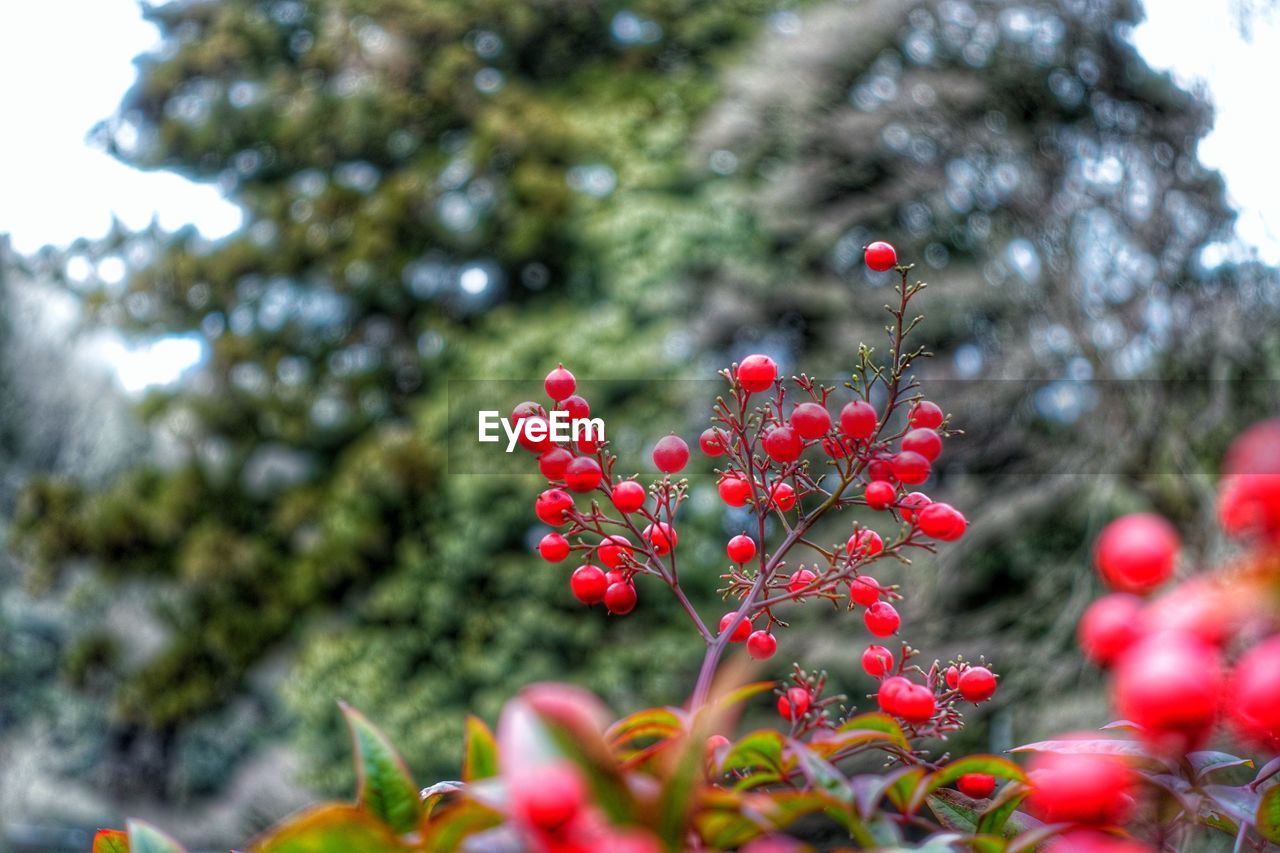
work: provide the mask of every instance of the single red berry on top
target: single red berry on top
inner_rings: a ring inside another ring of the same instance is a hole
[[[721,498],[727,505],[735,507],[745,506],[751,497],[751,486],[748,481],[738,477],[730,476],[724,476],[718,484],[718,491]]]
[[[552,532],[543,536],[538,545],[538,550],[541,557],[548,562],[558,563],[564,560],[569,554],[571,549],[570,544],[564,536],[558,533]]]
[[[715,427],[710,427],[702,432],[699,438],[699,446],[703,453],[710,457],[719,457],[728,450],[729,438],[725,431]]]
[[[562,480],[567,466],[574,459],[573,454],[563,448],[556,447],[542,453],[538,459],[539,470],[546,479],[552,481]]]
[[[956,786],[959,791],[969,797],[976,799],[984,799],[990,797],[994,792],[996,785],[996,781],[994,777],[988,774],[974,773],[961,775],[957,780]]]
[[[771,459],[783,463],[792,462],[799,458],[803,450],[803,443],[798,433],[793,428],[786,426],[776,426],[765,435],[763,443],[764,449]]]
[[[812,699],[810,692],[805,688],[797,686],[788,689],[785,694],[778,698],[777,706],[780,716],[787,721],[802,718],[811,707]]]
[[[878,419],[877,413],[874,407],[864,400],[855,400],[845,405],[841,410],[839,419],[841,431],[849,438],[860,441],[870,438],[875,432]]]
[[[764,660],[773,656],[777,648],[777,641],[773,634],[765,630],[755,630],[750,633],[746,642],[746,648],[749,655],[753,658],[760,660]]]
[[[624,536],[617,534],[611,534],[601,541],[597,548],[597,556],[604,565],[610,568],[618,568],[633,551],[632,545]]]
[[[544,491],[539,494],[535,502],[535,513],[540,520],[551,526],[560,526],[569,522],[568,512],[574,508],[573,500],[567,492],[558,488],[552,488]]]
[[[891,244],[881,241],[875,241],[864,248],[864,259],[867,266],[874,271],[883,272],[893,268],[897,263],[896,249]]]
[[[911,426],[917,428],[937,429],[944,422],[944,413],[938,405],[928,400],[921,400],[913,404],[909,412],[908,419]]]
[[[730,643],[740,643],[745,641],[752,632],[752,627],[751,620],[747,618],[743,618],[735,628],[729,639]],[[719,623],[719,632],[722,633],[727,629],[730,623],[736,617],[736,612],[725,613],[722,617]]]
[[[634,480],[623,480],[613,487],[611,499],[615,507],[621,512],[630,514],[637,511],[643,507],[647,496],[647,492],[643,485]]]
[[[900,625],[900,616],[892,605],[884,601],[877,601],[870,605],[864,613],[864,622],[868,630],[874,635],[880,637],[888,637],[897,631]]]
[[[849,582],[850,598],[856,603],[865,607],[869,607],[879,601],[883,590],[876,579],[866,575],[862,575]]]
[[[552,400],[561,401],[573,395],[576,388],[576,379],[572,373],[560,365],[549,373],[544,381],[544,388],[547,394]]]
[[[756,544],[752,538],[744,534],[740,534],[731,538],[727,543],[726,550],[728,557],[734,562],[741,564],[745,563],[754,557],[757,551]]]
[[[863,528],[856,531],[846,542],[846,552],[853,556],[865,558],[877,555],[883,551],[883,538],[873,530]]]
[[[796,406],[791,414],[790,424],[802,439],[809,440],[817,439],[825,435],[830,431],[832,423],[830,414],[824,406],[816,402],[805,402]]]
[[[652,458],[655,465],[660,471],[669,474],[677,473],[685,467],[690,457],[690,451],[685,441],[678,436],[671,434],[664,437],[658,441],[652,453]]]
[[[609,584],[604,595],[604,602],[607,609],[612,615],[626,615],[634,609],[637,601],[637,594],[633,583],[629,581],[620,581]]]
[[[872,677],[881,677],[892,671],[894,666],[894,655],[885,647],[880,645],[872,644],[862,654],[861,663],[865,672]]]
[[[743,389],[749,392],[760,392],[769,389],[777,378],[778,370],[776,363],[766,355],[754,354],[744,358],[737,368],[736,377]]]
[[[1078,625],[1078,639],[1081,648],[1086,657],[1100,666],[1109,666],[1139,638],[1139,615],[1143,606],[1141,598],[1127,593],[1112,593],[1096,600],[1087,608]]]
[[[874,480],[865,487],[864,498],[868,507],[874,510],[884,510],[892,506],[897,497],[897,492],[894,486],[887,481],[879,480]]]
[[[903,689],[895,698],[895,714],[906,722],[912,725],[923,725],[931,720],[937,709],[936,697],[930,689],[922,685],[913,684]]]
[[[922,492],[911,492],[898,503],[900,513],[903,519],[909,523],[916,524],[918,519],[918,512],[932,503],[931,499]]]
[[[916,428],[906,432],[901,441],[902,450],[916,452],[931,462],[935,460],[942,454],[942,438],[935,430],[926,428]]]
[[[1280,636],[1273,636],[1244,653],[1240,659],[1225,694],[1225,704],[1232,726],[1242,740],[1274,753],[1280,745]]]
[[[960,673],[957,684],[957,688],[964,699],[971,702],[979,703],[990,699],[996,691],[997,683],[995,675],[986,667],[978,666],[976,667],[969,667]]]
[[[950,689],[956,689],[958,685],[960,670],[956,665],[950,665],[945,672],[945,682]]]
[[[783,511],[790,511],[796,504],[796,496],[795,491],[790,484],[783,482],[775,482],[770,488],[770,496],[771,504],[776,508]]]
[[[575,458],[567,464],[564,473],[564,481],[570,490],[581,493],[593,490],[601,483],[603,475],[600,465],[595,459],[583,456]]]
[[[1172,577],[1180,548],[1180,539],[1174,527],[1162,517],[1148,513],[1135,513],[1116,519],[1104,528],[1095,545],[1094,560],[1102,579],[1115,591],[1146,594]]]
[[[568,761],[561,761],[519,774],[509,786],[509,797],[513,813],[524,822],[543,831],[552,832],[568,825],[582,810],[587,800],[586,787],[576,766]]]
[[[570,579],[570,585],[573,595],[582,603],[588,605],[596,604],[603,600],[609,585],[604,572],[594,565],[586,564],[575,570]]]
[[[924,535],[943,541],[955,541],[963,535],[967,528],[967,519],[955,508],[943,502],[935,502],[921,508],[917,514],[916,522]]]
[[[646,526],[642,532],[643,537],[650,543],[655,553],[659,556],[665,556],[678,545],[678,537],[674,528],[666,522],[658,522]]]
[[[899,481],[905,484],[911,485],[923,483],[929,478],[931,467],[929,460],[922,455],[914,451],[906,450],[898,453],[891,458],[890,463],[894,477]]]
[[[807,589],[817,576],[815,573],[807,569],[800,569],[793,574],[789,580],[787,588],[790,593],[795,594]]]
[[[569,417],[574,420],[588,419],[590,415],[590,407],[587,401],[579,395],[574,394],[560,401],[560,408],[568,413]]]

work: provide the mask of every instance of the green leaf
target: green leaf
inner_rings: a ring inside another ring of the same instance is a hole
[[[1026,777],[1021,768],[1006,759],[989,755],[976,755],[956,760],[929,775],[922,786],[915,793],[912,802],[912,812],[919,808],[925,796],[958,780],[961,776],[972,773],[978,773],[1025,783]]]
[[[872,712],[859,715],[849,719],[836,730],[840,733],[868,730],[882,732],[888,735],[893,743],[905,749],[909,746],[906,737],[900,725],[891,717],[884,714]]]
[[[139,820],[129,820],[127,824],[128,846],[129,853],[181,853],[184,849],[178,842],[152,825]]]
[[[1141,743],[1134,741],[1107,739],[1096,739],[1080,740],[1072,739],[1070,740],[1051,740],[1038,742],[1013,748],[1009,752],[1046,752],[1066,754],[1081,754],[1114,755],[1147,758],[1149,753]]]
[[[1006,839],[998,835],[980,834],[965,839],[974,853],[1004,853],[1007,849],[1008,843]]]
[[[798,741],[791,741],[789,745],[792,754],[796,756],[800,769],[813,787],[824,792],[846,806],[853,804],[854,792],[847,778],[833,765],[822,758]]]
[[[467,837],[489,830],[503,823],[503,815],[498,811],[473,800],[463,799],[443,809],[432,821],[429,828],[429,833],[418,850],[429,851],[457,851]]]
[[[385,735],[357,711],[344,703],[339,703],[350,729],[356,758],[359,783],[357,801],[399,834],[410,832],[417,826],[420,812],[419,792],[406,766]]]
[[[95,835],[90,853],[129,853],[129,842],[127,833],[121,830],[101,829]]]
[[[1030,792],[1029,788],[1016,782],[1011,782],[1002,788],[983,812],[978,824],[978,831],[985,834],[1004,835],[1008,825],[1011,836],[1029,827],[1019,825],[1023,822],[1015,822],[1011,825],[1011,819],[1015,814],[1018,807],[1026,799]]]
[[[912,767],[903,770],[884,790],[892,803],[903,813],[908,813],[909,806],[915,800],[914,796],[926,773],[922,767]]]
[[[465,749],[463,769],[463,781],[469,783],[497,776],[499,771],[499,757],[495,736],[486,724],[476,716],[468,716],[465,725]]]
[[[349,853],[354,850],[363,853],[397,853],[408,849],[385,824],[362,808],[346,804],[325,804],[308,810],[271,830],[252,844],[251,853]]]
[[[1205,785],[1201,792],[1216,804],[1220,810],[1237,821],[1251,824],[1255,822],[1260,808],[1260,796],[1247,786]]]
[[[614,749],[639,738],[652,737],[667,739],[682,734],[685,729],[685,720],[670,708],[651,708],[630,715],[615,723],[605,733],[606,739]]]
[[[1256,825],[1260,834],[1269,841],[1280,844],[1280,787],[1270,787],[1262,796],[1256,812]]]
[[[778,731],[765,729],[750,733],[739,740],[731,746],[720,766],[725,772],[761,768],[781,773],[783,768],[782,758],[784,738]]]
[[[942,790],[927,796],[926,803],[944,828],[957,832],[972,833],[976,831],[980,816],[972,801],[955,791]]]
[[[1197,781],[1215,772],[1236,767],[1255,767],[1252,759],[1242,758],[1225,752],[1209,751],[1188,752],[1186,758],[1192,769]]]

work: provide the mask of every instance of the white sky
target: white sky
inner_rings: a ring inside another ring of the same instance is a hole
[[[18,251],[30,252],[46,244],[64,245],[80,236],[101,236],[115,216],[132,228],[144,227],[154,216],[166,229],[193,223],[209,238],[228,234],[240,225],[242,214],[211,186],[197,185],[169,173],[139,173],[85,143],[92,124],[110,115],[135,77],[131,58],[157,43],[157,32],[142,20],[135,0],[9,0],[0,4],[0,153],[0,233],[8,233]],[[1153,66],[1173,71],[1183,85],[1205,84],[1217,109],[1216,126],[1199,151],[1204,162],[1224,173],[1230,195],[1241,212],[1238,235],[1267,261],[1280,264],[1280,169],[1275,166],[1273,134],[1276,125],[1267,82],[1280,80],[1280,25],[1275,16],[1255,21],[1250,42],[1241,39],[1228,0],[1149,0],[1147,21],[1135,31],[1134,42]],[[132,347],[117,339],[103,341],[103,351],[128,390],[169,382],[200,357],[199,344],[189,339]]]

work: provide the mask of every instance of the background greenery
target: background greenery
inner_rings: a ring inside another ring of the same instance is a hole
[[[218,183],[246,212],[244,230],[212,245],[194,233],[126,233],[7,263],[10,277],[55,281],[84,305],[86,320],[143,336],[196,335],[209,354],[196,376],[141,401],[136,421],[148,447],[121,440],[105,465],[54,464],[29,447],[44,421],[7,415],[1,431],[15,516],[11,539],[25,585],[62,609],[49,656],[22,655],[21,684],[49,684],[53,657],[86,717],[74,726],[80,783],[112,794],[104,809],[145,807],[182,813],[210,845],[241,839],[290,801],[225,805],[246,766],[314,791],[345,790],[348,761],[333,700],[344,697],[386,728],[424,780],[456,776],[463,712],[490,716],[520,683],[548,677],[582,682],[620,708],[680,700],[698,649],[673,608],[656,593],[624,620],[573,607],[563,574],[531,557],[533,480],[451,472],[450,378],[536,379],[561,360],[585,377],[616,380],[594,401],[636,455],[666,429],[697,430],[709,386],[654,380],[703,377],[749,351],[768,350],[787,368],[839,377],[860,341],[879,342],[885,282],[860,265],[860,247],[873,236],[891,239],[929,282],[921,338],[937,355],[921,375],[963,428],[936,486],[975,520],[973,535],[945,559],[912,569],[908,636],[930,654],[993,654],[1008,686],[967,737],[996,744],[1047,725],[1096,723],[1102,708],[1060,698],[1091,677],[1071,652],[1070,628],[1095,588],[1085,568],[1088,535],[1117,509],[1153,504],[1186,524],[1196,555],[1213,550],[1201,503],[1225,438],[1276,403],[1272,379],[1280,362],[1274,275],[1251,264],[1204,264],[1231,232],[1221,181],[1194,158],[1211,118],[1205,103],[1146,67],[1124,38],[1140,10],[1125,1],[776,3],[771,1],[229,0],[152,8],[164,40],[99,136],[124,161]],[[822,664],[856,697],[857,624],[808,614],[778,658]],[[703,477],[691,511],[708,544],[690,554],[691,595],[713,615],[720,518]],[[132,271],[120,289],[61,275],[73,257],[124,256]],[[26,689],[0,697],[0,725],[18,731],[54,700]],[[17,627],[0,618],[0,640],[17,643]],[[293,761],[264,765],[285,744]]]

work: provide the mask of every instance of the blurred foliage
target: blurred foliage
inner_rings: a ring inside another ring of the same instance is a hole
[[[100,139],[126,162],[216,181],[247,213],[243,231],[214,244],[191,232],[126,234],[72,247],[67,258],[121,256],[133,269],[123,288],[68,277],[100,321],[140,335],[195,334],[208,348],[205,368],[176,391],[152,392],[142,408],[166,453],[105,489],[59,478],[33,484],[19,511],[20,543],[48,581],[88,559],[109,579],[149,578],[162,643],[87,657],[127,747],[162,742],[239,695],[286,640],[300,650],[284,689],[319,785],[334,791],[347,781],[333,698],[343,697],[382,722],[425,780],[450,776],[457,766],[464,707],[489,718],[518,684],[547,676],[587,683],[619,708],[680,699],[694,645],[663,599],[618,622],[570,605],[562,574],[530,558],[532,481],[448,474],[448,378],[537,377],[559,360],[594,378],[702,376],[753,349],[821,374],[842,372],[860,340],[879,341],[884,281],[861,267],[860,248],[872,235],[889,237],[931,282],[921,334],[938,354],[927,378],[971,438],[955,440],[939,486],[976,518],[973,543],[936,575],[933,612],[951,597],[984,605],[918,638],[931,655],[945,633],[977,648],[1002,630],[1008,657],[1031,635],[1056,652],[1087,597],[1082,538],[1104,513],[1078,505],[1080,480],[1049,474],[1122,473],[1121,502],[1179,502],[1151,473],[1188,471],[1178,446],[1202,399],[1252,371],[1275,375],[1274,323],[1245,320],[1274,310],[1274,281],[1249,264],[1214,264],[1232,223],[1220,180],[1194,159],[1211,117],[1205,103],[1148,69],[1124,38],[1138,11],[1127,1],[831,3],[794,11],[766,1],[492,2],[238,0],[172,3],[148,10],[164,40]],[[1264,387],[1245,405],[1218,402],[1192,450],[1199,473],[1242,412],[1268,405]],[[636,424],[674,425],[647,386],[615,400],[606,414]],[[834,668],[850,661],[847,645],[813,631],[807,642]],[[1010,698],[1044,689],[1012,670]],[[707,569],[690,594],[710,604],[715,579]],[[85,614],[86,636],[100,648],[104,630]]]

